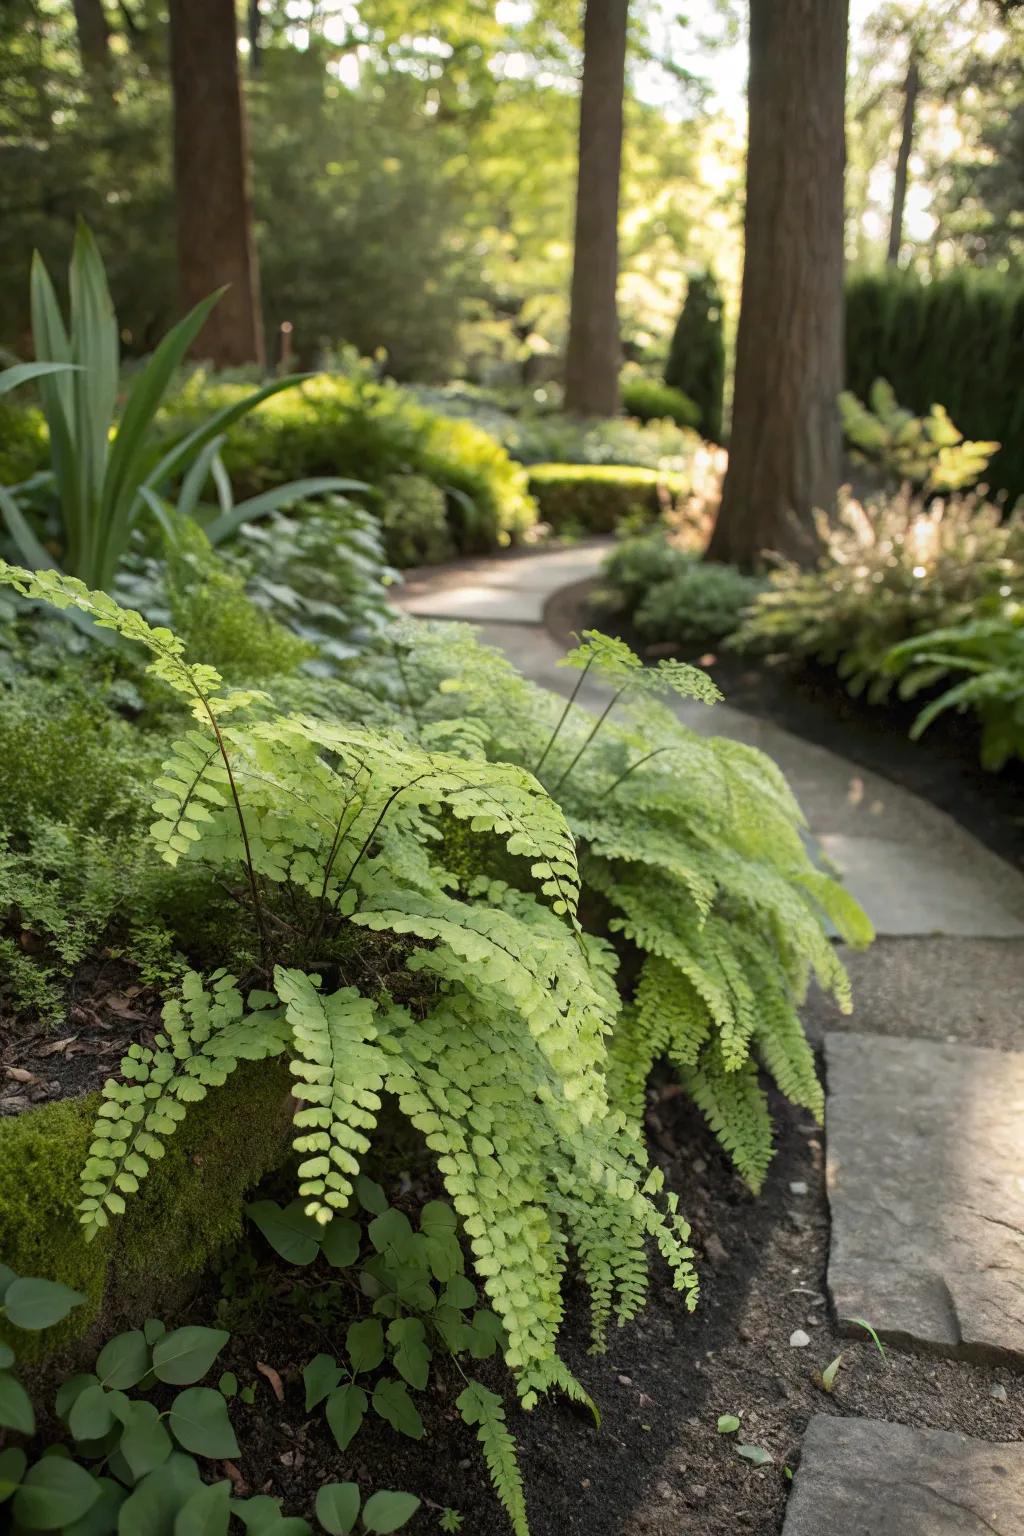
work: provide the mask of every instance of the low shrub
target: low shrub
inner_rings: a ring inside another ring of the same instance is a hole
[[[651,522],[687,492],[687,478],[680,473],[615,465],[598,466],[549,463],[532,466],[529,473],[529,489],[537,504],[542,520],[558,532],[607,533]]]
[[[528,466],[553,463],[633,466],[652,470],[686,471],[703,444],[695,432],[664,419],[642,423],[630,418],[617,418],[604,421],[583,422],[560,414],[524,415],[505,433],[503,440],[512,456]]]
[[[379,487],[379,500],[376,507],[388,556],[395,566],[402,568],[443,563],[455,557],[456,548],[448,518],[445,494],[438,485],[422,474],[394,474],[386,477]]]
[[[645,645],[672,643],[687,651],[720,642],[736,630],[744,613],[765,584],[731,566],[708,563],[673,543],[664,531],[624,542],[607,558],[602,571],[603,584],[594,601],[598,613],[624,621]]]
[[[444,493],[451,539],[462,552],[488,551],[514,540],[536,519],[524,471],[495,439],[468,420],[445,417],[420,405],[411,394],[394,384],[357,375],[319,375],[297,389],[269,400],[232,429],[221,453],[236,495],[242,500],[295,479],[337,474],[368,482],[372,492],[367,505],[375,505],[374,489],[388,485],[394,495],[394,477],[414,474],[428,479]],[[176,437],[245,392],[245,386],[206,377],[200,370],[189,379],[169,405],[164,427]]]
[[[871,702],[885,698],[894,680],[885,660],[892,647],[922,634],[968,620],[980,601],[1024,593],[1024,523],[972,494],[925,503],[908,491],[862,504],[847,498],[834,523],[818,520],[823,552],[812,570],[783,562],[771,575],[769,587],[756,599],[732,643],[739,649],[794,661],[814,660],[836,668],[852,694],[865,693]]]
[[[670,421],[683,428],[696,428],[700,421],[701,412],[693,400],[680,389],[640,374],[625,376],[621,383],[621,397],[622,405],[627,414],[643,423],[654,421]]]
[[[888,669],[900,678],[899,693],[907,699],[956,679],[926,705],[915,721],[911,734],[915,740],[944,712],[974,713],[980,726],[980,754],[982,765],[993,771],[1001,769],[1012,756],[1024,760],[1024,605],[1009,602],[957,626],[932,631],[895,647],[888,657]]]

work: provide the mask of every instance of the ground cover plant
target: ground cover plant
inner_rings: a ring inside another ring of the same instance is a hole
[[[739,626],[744,614],[764,586],[764,582],[727,565],[702,561],[696,552],[674,543],[666,528],[644,536],[623,541],[609,556],[602,567],[600,586],[591,598],[595,614],[603,621],[623,622],[644,646],[671,644],[692,656],[729,638]]]
[[[971,493],[923,502],[908,489],[862,503],[847,497],[835,521],[819,520],[823,552],[814,566],[806,568],[790,562],[778,563],[767,588],[754,602],[732,641],[738,649],[796,662],[813,660],[835,668],[851,692],[878,702],[891,691],[894,675],[885,660],[893,646],[970,618],[979,602],[1015,596],[1024,586],[1021,519]]]

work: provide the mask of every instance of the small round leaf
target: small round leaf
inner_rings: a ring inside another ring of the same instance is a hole
[[[360,1509],[360,1494],[357,1484],[349,1482],[328,1484],[321,1487],[316,1497],[315,1510],[317,1520],[331,1536],[348,1536],[355,1524]]]

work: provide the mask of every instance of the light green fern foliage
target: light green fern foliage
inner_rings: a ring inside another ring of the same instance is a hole
[[[634,998],[619,1020],[611,1048],[610,1080],[614,1102],[638,1123],[651,1068],[662,1057],[670,1062],[751,1188],[760,1188],[772,1154],[772,1127],[758,1068],[765,1068],[785,1095],[821,1118],[822,1091],[797,1011],[812,976],[848,1011],[849,983],[829,936],[827,921],[851,944],[868,943],[871,925],[850,895],[813,865],[802,840],[803,817],[779,769],[759,751],[733,740],[703,736],[678,715],[714,703],[718,692],[705,674],[675,661],[646,669],[625,644],[591,631],[566,659],[585,682],[604,684],[593,713],[537,689],[462,626],[404,631],[416,688],[414,730],[436,732],[440,718],[472,716],[482,750],[495,760],[532,764],[562,805],[579,844],[584,895],[603,903],[607,930],[639,951],[640,970]],[[481,720],[490,728],[486,743],[478,735]]]
[[[650,1170],[637,1129],[609,1105],[604,1072],[618,1005],[610,947],[580,931],[577,853],[563,813],[527,767],[487,758],[476,726],[425,722],[422,735],[318,717],[275,715],[264,694],[224,690],[215,668],[189,663],[179,639],[57,572],[31,573],[0,564],[0,581],[35,599],[76,606],[90,619],[149,649],[153,673],[190,701],[196,724],[175,743],[158,780],[152,837],[169,866],[202,860],[252,909],[265,985],[245,997],[232,976],[188,976],[152,1048],[134,1046],[117,1081],[108,1082],[83,1177],[82,1221],[93,1234],[118,1214],[192,1104],[223,1083],[238,1061],[289,1053],[301,1108],[294,1119],[306,1211],[323,1223],[350,1204],[353,1179],[373,1134],[383,1092],[392,1094],[433,1151],[490,1298],[507,1334],[506,1356],[527,1407],[551,1385],[582,1393],[556,1355],[567,1254],[574,1248],[592,1295],[595,1345],[609,1321],[630,1319],[643,1301],[647,1278],[646,1239],[652,1235],[689,1302],[695,1299],[687,1229],[671,1196],[655,1203],[661,1176]],[[523,888],[484,876],[465,882],[445,866],[444,827],[452,823],[481,838],[527,875]],[[322,986],[312,958],[327,947],[340,985]]]

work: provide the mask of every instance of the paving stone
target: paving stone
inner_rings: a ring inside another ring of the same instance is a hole
[[[825,1038],[827,1097],[827,1184],[833,1222],[827,1279],[838,1319],[867,1318],[882,1337],[900,1345],[971,1360],[1020,1364],[1024,1357],[1024,1054],[929,1041],[835,1032]]]
[[[1024,1445],[991,1443],[943,1431],[919,1430],[884,1422],[815,1415],[808,1425],[782,1531],[785,1536],[909,1536],[1018,1536],[1024,1528]]]
[[[420,594],[412,594],[403,599],[402,606],[406,612],[418,617],[472,622],[481,621],[510,622],[525,625],[540,625],[546,595],[541,591],[479,583],[449,588],[443,587]]]
[[[929,846],[890,839],[827,833],[819,838],[825,853],[867,912],[879,934],[902,936],[938,934],[971,937],[1024,937],[1024,923],[1019,915],[1024,908],[1024,881],[1012,868],[968,836],[951,832],[948,841]]]

